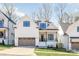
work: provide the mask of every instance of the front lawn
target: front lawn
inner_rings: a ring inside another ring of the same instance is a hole
[[[14,46],[8,45],[4,45],[0,44],[0,50],[8,49],[13,47]]]
[[[79,56],[79,54],[71,52],[72,51],[67,51],[64,49],[58,49],[46,48],[36,48],[35,50],[35,54],[39,56]]]

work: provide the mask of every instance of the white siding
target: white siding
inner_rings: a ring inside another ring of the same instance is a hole
[[[79,32],[77,32],[77,26],[79,26],[79,21],[76,22],[69,27],[67,31],[68,35],[71,37],[79,37]]]
[[[35,43],[36,41],[35,45],[38,45],[39,37],[39,31],[36,27],[36,24],[28,18],[24,18],[20,20],[17,24],[17,28],[15,28],[15,46],[18,46],[18,38],[21,37],[26,37],[26,38],[30,37],[35,38]],[[23,27],[23,21],[27,21],[26,20],[30,21],[30,27]]]
[[[70,38],[71,37],[79,37],[79,32],[77,32],[77,26],[79,26],[79,21],[76,22],[69,26],[68,30],[65,32],[69,35],[69,40],[70,39],[69,42],[71,39]],[[66,43],[69,44],[69,48],[71,49],[71,42]],[[72,41],[77,42],[75,41],[79,41],[79,40],[73,39]],[[65,43],[63,44],[66,45]],[[66,39],[62,39],[64,40]],[[67,41],[63,41],[65,42]]]

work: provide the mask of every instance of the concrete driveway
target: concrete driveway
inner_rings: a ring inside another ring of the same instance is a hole
[[[0,55],[9,56],[36,56],[34,53],[34,47],[14,47],[12,48],[0,51]]]

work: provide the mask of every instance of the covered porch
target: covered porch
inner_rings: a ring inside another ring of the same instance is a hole
[[[56,47],[56,46],[57,40],[58,42],[57,35],[58,35],[57,30],[39,30],[39,47]]]
[[[8,35],[7,37],[8,32],[7,34],[7,28],[0,28],[0,44],[6,44],[7,43]]]

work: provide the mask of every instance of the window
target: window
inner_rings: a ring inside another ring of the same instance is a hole
[[[30,21],[24,21],[23,24],[24,27],[30,27]]]
[[[54,40],[54,35],[52,34],[48,34],[48,40]]]
[[[40,29],[46,29],[46,23],[40,23]]]
[[[79,32],[79,25],[77,28],[77,32]]]
[[[0,20],[0,27],[3,27],[3,20]]]

